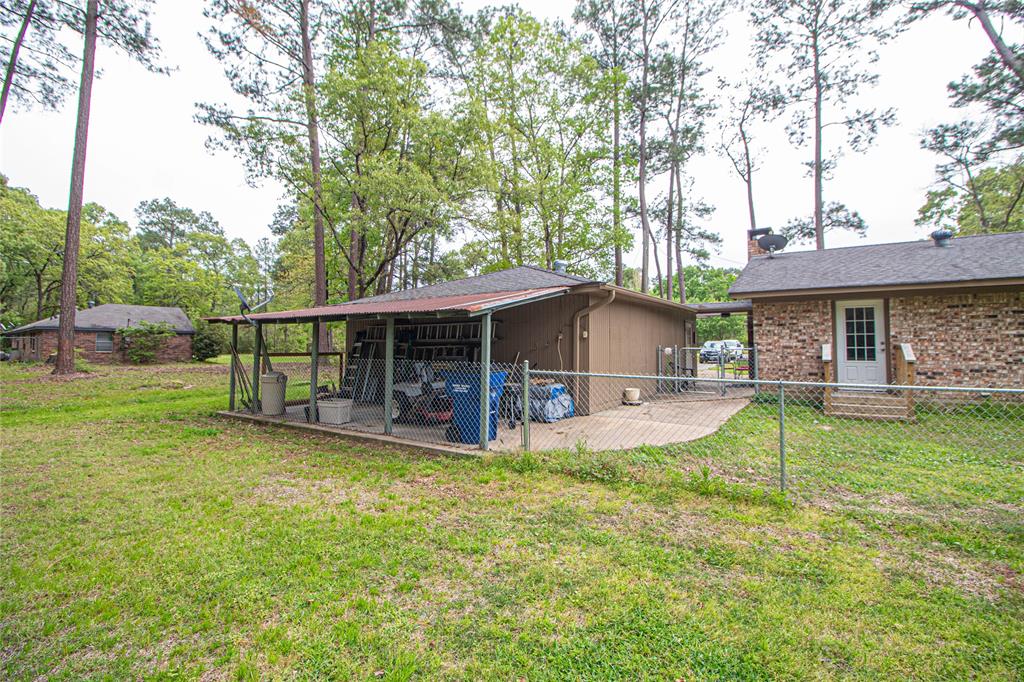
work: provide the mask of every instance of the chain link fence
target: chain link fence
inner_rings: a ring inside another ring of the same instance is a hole
[[[832,485],[853,484],[869,469],[879,473],[898,462],[993,463],[1020,472],[1024,440],[1024,389],[854,385],[767,381],[737,377],[718,371],[711,376],[686,369],[686,361],[668,361],[656,375],[566,372],[531,368],[524,364],[491,363],[486,410],[482,410],[480,362],[395,360],[390,378],[385,360],[357,359],[342,365],[340,355],[319,358],[316,415],[310,415],[311,362],[308,356],[274,357],[273,369],[287,375],[282,418],[347,430],[390,435],[406,440],[468,450],[486,447],[497,452],[552,451],[581,455],[604,453],[625,463],[644,461],[669,462],[678,469],[733,482],[814,494]],[[393,386],[390,399],[385,389],[390,379]],[[673,357],[683,357],[682,350],[672,349]],[[490,413],[485,427],[482,411]]]

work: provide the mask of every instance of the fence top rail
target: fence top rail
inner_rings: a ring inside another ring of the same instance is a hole
[[[530,374],[573,377],[588,377],[639,380],[657,380],[669,382],[682,382],[705,383],[715,385],[729,384],[741,386],[832,388],[862,390],[903,390],[923,392],[933,391],[946,392],[1024,395],[1024,388],[955,387],[949,386],[906,385],[888,384],[853,384],[847,383],[749,379],[739,378],[730,379],[726,378],[606,373],[584,372],[576,372],[561,370],[545,370],[531,367]]]

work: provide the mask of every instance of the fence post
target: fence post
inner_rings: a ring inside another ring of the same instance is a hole
[[[529,394],[529,362],[524,360],[523,367],[522,400],[522,447],[523,451],[530,451],[530,417]]]
[[[724,345],[719,349],[718,360],[718,371],[720,382],[720,392],[722,396],[726,396],[726,386],[724,382],[725,378],[725,354],[726,348]]]
[[[661,377],[665,373],[663,367],[664,363],[663,348],[659,345],[657,349],[656,373],[657,377],[656,382],[656,393],[662,393],[662,381]]]
[[[238,324],[232,323],[231,348],[231,358],[229,380],[229,410],[234,412],[236,404],[236,361],[238,341]]]
[[[385,357],[385,381],[383,401],[384,417],[384,430],[386,435],[391,435],[393,431],[393,413],[394,369],[394,349],[395,333],[394,318],[389,316],[386,320]]]
[[[318,422],[317,391],[318,385],[319,351],[320,324],[318,320],[312,322],[311,351],[310,382],[310,392],[308,410],[307,422],[314,424]]]
[[[786,490],[786,449],[785,426],[785,392],[784,385],[780,379],[779,384],[779,437],[780,491],[784,493]]]

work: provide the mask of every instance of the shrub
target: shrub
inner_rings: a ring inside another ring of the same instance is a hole
[[[176,334],[169,323],[154,323],[143,321],[136,326],[119,329],[118,333],[122,339],[122,345],[129,360],[136,364],[143,364],[153,362],[156,358],[156,354],[167,338],[172,337]]]
[[[223,328],[219,328],[206,322],[198,322],[192,344],[192,354],[194,359],[198,361],[204,361],[227,352],[227,340]]]

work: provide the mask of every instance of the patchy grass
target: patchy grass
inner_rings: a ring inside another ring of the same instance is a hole
[[[1024,585],[1022,581],[1021,452],[992,451],[988,457],[958,461],[942,452],[906,458],[891,434],[871,455],[815,438],[826,432],[809,419],[794,419],[793,479],[802,485],[797,505],[771,496],[755,477],[736,474],[765,463],[754,444],[771,438],[770,425],[740,418],[687,451],[641,450],[618,457],[585,451],[500,456],[464,461],[355,447],[333,440],[220,421],[210,415],[224,404],[226,369],[215,364],[98,369],[72,382],[52,379],[43,368],[1,366],[3,456],[0,465],[0,668],[7,679],[151,678],[534,679],[1019,679],[1024,672]]]

